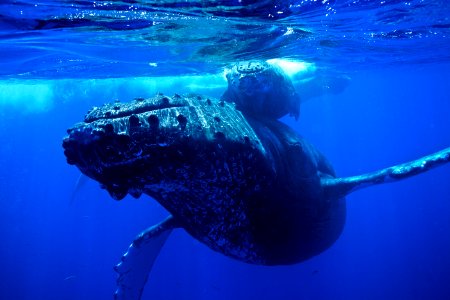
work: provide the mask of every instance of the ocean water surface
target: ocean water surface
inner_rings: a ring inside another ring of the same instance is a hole
[[[326,155],[339,176],[356,175],[415,159],[450,146],[450,2],[444,0],[262,1],[129,1],[4,1],[0,2],[0,227],[1,236],[0,299],[24,299],[112,299],[117,276],[113,268],[134,237],[142,230],[166,217],[167,213],[156,201],[146,196],[115,201],[94,181],[80,176],[79,170],[67,164],[61,144],[67,128],[80,121],[91,107],[115,100],[128,101],[137,97],[149,97],[160,91],[167,94],[195,92],[219,98],[227,86],[223,73],[226,66],[242,60],[275,60],[284,67],[303,101],[299,121],[287,116],[280,120],[291,126]],[[297,265],[271,267],[248,265],[214,252],[181,230],[175,230],[162,250],[149,277],[142,299],[313,299],[450,299],[450,169],[448,165],[397,183],[375,186],[347,196],[347,222],[342,235],[332,247],[316,257]]]

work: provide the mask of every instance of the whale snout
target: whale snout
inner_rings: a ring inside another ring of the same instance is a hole
[[[68,130],[68,135],[63,140],[63,148],[68,163],[76,166],[86,175],[100,182],[115,199],[121,199],[129,193],[140,195],[143,186],[171,180],[176,177],[173,173],[187,168],[204,155],[208,155],[223,143],[233,143],[246,148],[254,148],[259,152],[264,150],[253,130],[233,104],[196,95],[178,96],[170,97],[158,94],[155,98],[137,99],[128,103],[111,103],[91,109],[85,117],[84,122],[78,123]]]

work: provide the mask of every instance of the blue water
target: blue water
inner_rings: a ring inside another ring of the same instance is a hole
[[[76,188],[80,172],[66,163],[61,144],[66,129],[79,122],[90,107],[117,99],[125,101],[138,97],[148,97],[159,91],[169,93],[195,91],[219,97],[227,85],[221,75],[224,66],[239,60],[281,58],[314,63],[315,69],[304,78],[348,76],[350,84],[337,93],[325,92],[304,102],[299,122],[287,117],[282,119],[314,144],[327,156],[340,176],[355,175],[414,159],[450,146],[450,5],[448,1],[335,1],[222,1],[45,1],[37,3],[25,1],[1,1],[0,6],[0,258],[0,299],[74,299],[112,299],[116,276],[112,269],[137,233],[164,218],[168,213],[148,196],[114,201],[95,181],[82,179]],[[400,182],[368,188],[347,196],[348,219],[342,236],[329,250],[305,262],[294,266],[267,267],[244,264],[214,252],[179,229],[172,234],[157,259],[142,299],[313,299],[450,299],[450,169],[448,165]],[[295,83],[301,88],[301,76]]]

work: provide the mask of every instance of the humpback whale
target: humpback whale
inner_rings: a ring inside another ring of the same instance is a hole
[[[220,99],[231,102],[236,104],[237,109],[244,111],[248,114],[255,114],[258,116],[264,116],[268,118],[280,118],[288,113],[298,119],[300,112],[300,99],[290,79],[281,67],[274,63],[270,64],[266,61],[256,60],[251,61],[241,61],[225,69],[225,75],[229,86]]]
[[[246,112],[238,109],[234,103],[194,94],[169,96],[159,94],[149,99],[138,98],[128,103],[109,103],[88,112],[83,121],[70,128],[62,143],[68,163],[79,168],[82,173],[97,181],[115,199],[120,200],[128,194],[138,198],[144,193],[159,202],[171,214],[166,220],[145,230],[136,237],[116,268],[118,274],[116,299],[139,299],[152,266],[162,246],[173,229],[181,228],[210,248],[225,255],[247,263],[266,265],[287,265],[301,262],[326,250],[337,240],[343,229],[346,215],[345,196],[358,189],[372,185],[397,181],[429,170],[450,161],[450,147],[413,161],[370,173],[346,178],[337,178],[330,163],[315,147],[289,127],[274,118]]]

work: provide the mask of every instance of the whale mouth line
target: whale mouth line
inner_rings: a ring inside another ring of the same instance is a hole
[[[148,101],[142,98],[137,98],[132,102],[122,103],[120,102],[108,103],[100,107],[93,107],[86,115],[84,121],[86,123],[91,123],[100,120],[109,120],[121,118],[144,113],[166,109],[184,107],[189,105],[186,100],[177,95],[171,98],[170,97],[161,95],[156,101]]]

